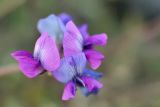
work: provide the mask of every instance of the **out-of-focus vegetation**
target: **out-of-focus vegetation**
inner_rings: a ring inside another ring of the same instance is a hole
[[[0,0],[0,107],[160,107],[160,0]],[[46,74],[34,79],[27,79],[18,69],[17,64],[10,56],[10,52],[19,49],[32,51],[34,47],[34,44],[39,35],[39,34],[36,28],[36,24],[39,18],[45,17],[51,13],[58,14],[62,12],[66,12],[72,15],[76,23],[80,25],[84,22],[89,24],[89,30],[91,34],[105,32],[108,34],[109,38],[108,45],[103,48],[99,48],[106,56],[102,66],[97,70],[103,72],[104,76],[102,80],[104,87],[97,96],[90,96],[87,98],[83,97],[79,92],[74,100],[66,102],[61,102],[61,96],[63,89],[63,84],[59,83],[54,79]]]

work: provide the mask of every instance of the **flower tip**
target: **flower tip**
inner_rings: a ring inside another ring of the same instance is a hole
[[[64,101],[71,100],[76,96],[74,95],[73,95],[69,94],[71,95],[63,94],[62,99]]]
[[[108,35],[106,33],[102,33],[102,37],[103,36],[105,41],[104,45],[106,45],[108,42]]]
[[[58,15],[61,16],[71,17],[68,13],[64,12]]]
[[[90,65],[93,70],[97,70],[100,66],[102,62],[101,61],[100,59],[99,61],[96,62],[98,63],[94,63]]]
[[[72,96],[68,97],[66,97],[62,96],[62,100],[65,101],[71,100],[75,97],[74,96],[70,97]]]
[[[103,84],[101,82],[98,87],[99,89],[102,88],[103,88]]]
[[[20,55],[21,51],[15,51],[11,53],[10,52],[11,57],[17,60],[18,60],[18,56]]]
[[[32,79],[36,76],[33,75],[28,75],[24,74],[27,78]]]
[[[102,33],[100,34],[101,38],[103,38],[102,46],[105,46],[107,44],[108,40],[108,35],[106,33]]]
[[[11,55],[9,56],[14,57],[15,56],[15,52],[13,52],[9,54]]]

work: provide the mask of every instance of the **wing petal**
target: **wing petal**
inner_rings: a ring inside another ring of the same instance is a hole
[[[84,82],[86,86],[86,87],[90,93],[91,92],[95,90],[95,89],[99,89],[103,87],[103,84],[101,83],[97,80],[93,78],[88,76],[85,76],[81,78]]]
[[[87,50],[86,49],[85,54],[89,63],[92,68],[92,69],[96,69],[101,65],[102,61],[104,58],[103,54],[100,53],[100,52],[93,50]]]
[[[85,45],[91,44],[96,45],[105,46],[107,42],[108,38],[106,34],[104,33],[100,34],[98,34],[88,37],[86,41],[85,40]]]
[[[40,64],[38,60],[37,62],[37,60],[33,58],[32,54],[28,53],[30,52],[24,51],[16,51],[12,53],[11,52],[11,56],[18,61],[19,65],[20,68],[23,73],[23,74],[29,78],[33,78],[37,76],[43,72],[43,69]]]

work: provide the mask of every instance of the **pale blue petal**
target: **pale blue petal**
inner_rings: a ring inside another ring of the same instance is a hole
[[[56,15],[52,14],[47,17],[39,20],[37,24],[37,27],[40,33],[42,33],[46,32],[55,39],[57,43],[61,43],[63,36],[63,32],[65,31],[65,27],[61,20]]]
[[[52,72],[54,77],[59,81],[63,83],[65,83],[73,79],[75,76],[80,75],[81,75],[86,65],[86,58],[84,54],[85,53],[81,53],[68,57],[62,58],[61,60],[60,67],[56,70]]]

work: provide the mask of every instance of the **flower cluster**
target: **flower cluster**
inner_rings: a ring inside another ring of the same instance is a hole
[[[11,55],[14,59],[18,61],[19,67],[23,74],[29,78],[33,78],[46,72],[50,72],[56,80],[62,83],[66,83],[63,94],[62,100],[69,100],[75,97],[77,88],[79,88],[84,95],[87,96],[91,94],[96,94],[103,85],[98,81],[102,74],[86,68],[88,64],[92,69],[96,69],[100,66],[103,59],[104,59],[104,55],[99,52],[95,50],[95,46],[105,46],[107,41],[107,35],[104,33],[90,36],[87,30],[87,24],[77,27],[72,20],[72,17],[65,13],[64,13],[57,16],[52,14],[45,18],[39,20],[37,26],[38,30],[41,34],[36,42],[33,55],[27,51],[22,50],[11,53]]]

